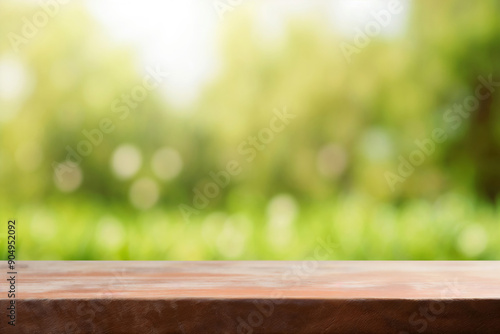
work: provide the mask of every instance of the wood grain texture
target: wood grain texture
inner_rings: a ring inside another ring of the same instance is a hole
[[[500,262],[223,262],[94,262],[37,261],[17,263],[18,276],[16,300],[17,324],[15,328],[7,324],[6,309],[8,305],[6,281],[2,282],[0,333],[268,333],[500,333]]]

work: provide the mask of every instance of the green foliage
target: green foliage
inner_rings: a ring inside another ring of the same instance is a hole
[[[113,110],[113,102],[144,80],[133,49],[113,43],[79,4],[68,6],[15,55],[7,38],[0,40],[0,60],[11,59],[21,63],[26,73],[26,94],[14,101],[0,98],[0,113],[15,115],[9,118],[0,116],[0,200],[6,213],[19,219],[19,258],[28,260],[53,259],[178,259],[300,259],[311,255],[320,238],[332,237],[336,245],[329,259],[494,259],[499,250],[499,206],[496,199],[500,188],[500,100],[497,93],[486,100],[456,129],[450,130],[444,117],[449,108],[475,93],[479,76],[500,80],[500,30],[498,2],[492,0],[473,4],[466,1],[413,1],[410,23],[404,37],[375,39],[347,64],[338,43],[350,40],[333,32],[322,18],[292,20],[282,40],[270,42],[256,34],[251,12],[235,11],[221,26],[221,68],[215,79],[209,83],[197,101],[181,112],[164,100],[160,91],[153,91],[123,121]],[[54,163],[65,162],[68,147],[76,148],[85,137],[81,131],[97,128],[104,117],[112,119],[115,127],[80,165],[83,181],[73,192],[62,192],[54,181]],[[179,204],[193,205],[194,188],[201,189],[210,179],[210,172],[220,171],[233,159],[242,163],[242,172],[186,224],[178,208]],[[392,192],[384,173],[397,173],[401,156],[406,158],[419,147],[414,143],[430,137],[436,128],[449,129],[447,141],[435,146],[435,152]],[[296,116],[250,163],[238,150],[240,144],[269,125],[275,109],[285,107]],[[140,151],[143,164],[131,179],[118,178],[110,167],[114,151],[123,144],[132,144]],[[182,158],[182,170],[176,177],[163,181],[153,172],[152,158],[163,147],[173,148]],[[143,211],[130,201],[130,190],[135,181],[146,176],[159,187],[159,200],[153,208]],[[0,4],[0,34],[21,30],[22,16],[34,14],[31,6],[10,2]],[[284,206],[273,217],[275,199]]]

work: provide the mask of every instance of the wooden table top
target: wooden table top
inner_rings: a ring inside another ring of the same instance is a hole
[[[101,261],[80,261],[76,262],[62,261],[33,261],[18,263],[19,281],[22,291],[18,298],[100,298],[105,297],[142,299],[171,298],[271,298],[276,293],[281,293],[284,298],[325,298],[329,299],[370,298],[425,299],[434,298],[500,298],[500,262],[406,262],[390,261],[358,262],[354,261],[340,262],[311,262],[249,261],[237,262],[215,261],[211,262]]]
[[[16,264],[16,300],[17,324],[14,332],[2,315],[0,332],[43,333],[290,333],[500,333],[500,262],[448,262],[376,261],[370,262],[296,261],[189,262],[77,261],[24,261]],[[9,304],[7,280],[2,280],[0,307],[4,311]]]

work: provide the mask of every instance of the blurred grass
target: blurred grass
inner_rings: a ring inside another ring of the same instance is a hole
[[[275,225],[269,213],[237,207],[232,212],[214,211],[202,212],[188,224],[183,222],[176,207],[170,210],[154,209],[146,212],[128,211],[118,204],[109,206],[82,198],[76,210],[73,201],[57,199],[44,203],[23,206],[17,211],[18,259],[43,260],[231,260],[269,259],[286,260],[314,259],[314,249],[331,239],[334,245],[327,259],[378,260],[494,260],[500,251],[499,209],[471,201],[469,197],[448,193],[432,203],[424,201],[410,201],[399,207],[389,204],[372,203],[367,197],[351,195],[320,203],[316,202],[297,208],[298,214],[285,224]]]

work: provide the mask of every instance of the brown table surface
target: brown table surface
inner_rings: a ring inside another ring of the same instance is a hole
[[[341,261],[337,262],[299,261],[186,262],[78,261],[24,261],[16,264],[16,327],[9,326],[5,315],[0,318],[0,332],[31,333],[399,333],[500,333],[500,262],[447,262],[375,261],[371,262]],[[2,280],[0,306],[4,315],[9,302],[7,280]]]

